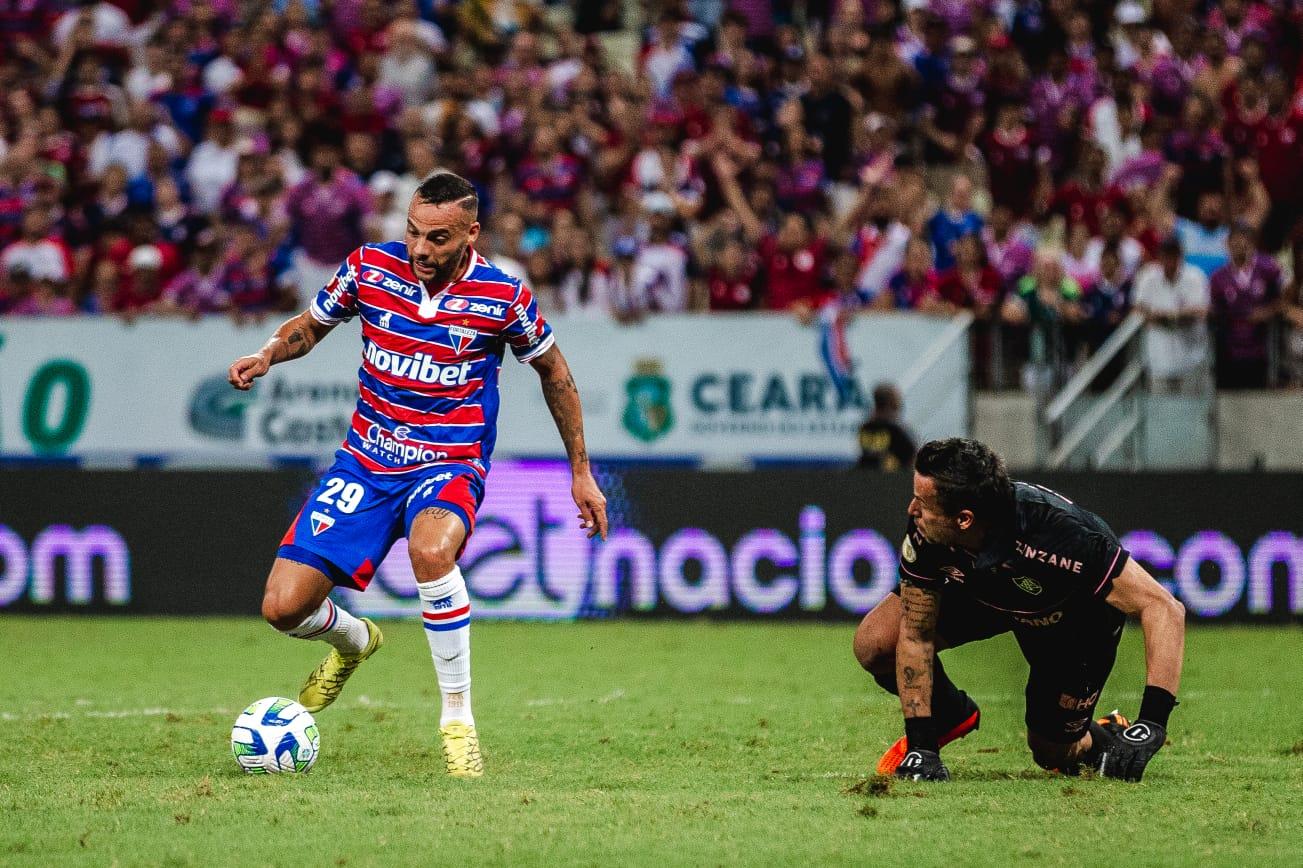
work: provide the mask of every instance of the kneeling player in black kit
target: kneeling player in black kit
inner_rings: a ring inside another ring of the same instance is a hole
[[[954,438],[926,443],[917,454],[908,527],[900,552],[901,587],[863,618],[853,641],[856,657],[882,687],[900,697],[907,734],[880,759],[877,772],[915,780],[948,780],[949,774],[939,755],[940,747],[977,729],[981,717],[977,705],[948,678],[935,652],[1012,631],[1030,667],[1025,717],[1033,760],[1042,767],[1075,774],[1084,766],[1110,777],[1139,780],[1152,756],[1163,746],[1181,672],[1184,641],[1184,607],[1123,550],[1112,530],[1099,518],[1049,489],[1009,479],[1002,460],[986,446],[974,440]],[[1113,665],[1126,616],[1137,616],[1144,634],[1147,680],[1137,721],[1131,725],[1118,714],[1094,721],[1093,710]]]

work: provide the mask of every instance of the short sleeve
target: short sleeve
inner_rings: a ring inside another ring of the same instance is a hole
[[[1073,572],[1078,575],[1082,588],[1094,596],[1103,597],[1111,591],[1112,583],[1121,572],[1129,558],[1129,553],[1121,544],[1115,534],[1104,521],[1091,513],[1082,510],[1074,514],[1066,511],[1058,514],[1050,529],[1054,539],[1046,541],[1046,548],[1059,554],[1069,562],[1073,562]]]
[[[554,344],[554,336],[550,326],[539,312],[537,302],[531,290],[522,283],[516,298],[510,306],[503,334],[518,362],[528,363],[544,353]]]
[[[351,320],[357,313],[357,263],[360,259],[359,251],[355,251],[346,258],[329,283],[318,292],[310,307],[311,315],[320,322],[327,325],[335,325]]]

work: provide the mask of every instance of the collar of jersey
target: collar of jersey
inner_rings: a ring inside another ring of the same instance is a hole
[[[437,293],[430,295],[424,285],[418,281],[418,285],[421,286],[422,292],[418,305],[419,313],[425,319],[432,319],[438,312],[440,299],[451,291],[454,287],[462,282],[466,281],[478,263],[479,256],[473,247],[468,247],[469,261],[466,270],[457,278],[449,283]]]
[[[1004,528],[991,534],[982,550],[978,552],[974,559],[974,568],[979,569],[990,569],[996,567],[1011,556],[1014,552],[1013,544],[1015,533],[1014,522]]]

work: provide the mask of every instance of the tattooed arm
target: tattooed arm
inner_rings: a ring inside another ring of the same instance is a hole
[[[323,324],[314,318],[309,311],[304,311],[281,325],[259,352],[236,360],[228,369],[228,381],[237,389],[247,392],[252,386],[253,380],[266,374],[271,365],[298,358],[306,354],[333,329],[332,325]]]
[[[904,582],[901,587],[903,611],[896,652],[897,682],[903,714],[906,719],[931,716],[930,698],[932,691],[935,633],[940,603],[939,591]]]
[[[567,362],[556,344],[530,362],[540,376],[543,395],[554,420],[570,461],[573,482],[572,492],[583,527],[590,538],[599,534],[605,539],[607,531],[606,500],[592,476],[584,439],[582,411],[579,395]]]

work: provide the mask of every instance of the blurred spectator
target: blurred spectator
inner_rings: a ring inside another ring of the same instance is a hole
[[[1184,390],[1202,387],[1206,379],[1210,351],[1207,324],[1210,302],[1208,280],[1198,268],[1183,261],[1183,252],[1179,238],[1171,236],[1161,242],[1158,260],[1141,268],[1136,278],[1133,307],[1146,317],[1145,356],[1148,370],[1155,387]]]
[[[1274,260],[1256,251],[1253,230],[1246,224],[1236,223],[1228,235],[1229,261],[1214,272],[1210,279],[1211,321],[1215,332],[1217,349],[1215,371],[1218,389],[1266,388],[1268,380],[1269,341],[1271,336],[1269,324],[1281,311],[1281,272]]]
[[[930,55],[919,71],[923,76],[923,98],[925,104],[921,113],[920,126],[925,145],[924,156],[930,163],[953,164],[967,157],[983,125],[985,97],[975,58],[977,43],[968,35],[960,35],[951,40],[948,60]]]
[[[11,277],[16,274],[32,283],[48,283],[58,286],[66,285],[74,276],[74,266],[72,252],[64,241],[52,232],[54,222],[49,211],[33,208],[22,215],[20,237],[0,251],[0,273]]]
[[[933,250],[933,255],[937,269],[946,270],[954,265],[953,245],[958,239],[967,235],[981,235],[985,223],[973,209],[973,183],[966,175],[956,174],[951,181],[948,194],[944,202],[927,222],[926,231]]]
[[[1101,250],[1099,256],[1099,276],[1092,292],[1086,295],[1084,301],[1087,333],[1086,338],[1091,350],[1097,350],[1112,331],[1129,313],[1133,291],[1132,277],[1126,268],[1121,248],[1117,243],[1109,242]]]
[[[1074,279],[1065,274],[1062,266],[1061,253],[1049,249],[1038,251],[1032,272],[1019,280],[1014,291],[1006,299],[1002,313],[1003,319],[1015,326],[1025,326],[1028,330],[1028,357],[1032,370],[1041,371],[1056,367],[1067,361],[1070,350],[1070,328],[1083,319],[1082,290]],[[1036,373],[1029,383],[1041,384]]]
[[[645,196],[643,204],[649,216],[649,235],[647,241],[638,251],[633,264],[632,281],[633,302],[637,310],[653,313],[662,312],[682,312],[688,310],[689,294],[687,269],[688,259],[685,250],[671,239],[672,222],[675,218],[674,204],[669,195],[658,191]]]
[[[163,276],[167,265],[165,254],[158,245],[146,244],[133,248],[126,261],[127,272],[119,281],[116,293],[111,302],[112,312],[124,315],[129,319],[154,307],[161,297],[164,284]]]
[[[937,312],[942,304],[937,290],[938,278],[933,262],[931,246],[922,238],[911,238],[906,245],[902,267],[890,280],[888,286],[889,292],[880,296],[879,307],[901,310],[917,310],[925,312]]]
[[[222,194],[236,179],[239,153],[230,109],[218,108],[209,113],[207,121],[207,136],[194,149],[188,164],[187,179],[195,209],[202,214],[214,214],[219,207]]]
[[[1016,103],[1005,103],[997,109],[995,127],[983,138],[982,149],[987,165],[988,180],[993,206],[1007,208],[1016,218],[1024,218],[1030,215],[1033,208],[1042,165],[1024,118],[1024,107]]]
[[[1089,239],[1086,249],[1086,259],[1097,273],[1103,271],[1102,261],[1103,253],[1106,248],[1113,247],[1119,257],[1124,273],[1128,277],[1133,276],[1143,261],[1145,254],[1144,248],[1138,240],[1128,234],[1128,228],[1121,204],[1108,204],[1102,212],[1100,223],[1100,234]]]
[[[210,228],[200,233],[194,241],[189,266],[171,279],[163,289],[155,310],[162,312],[175,312],[192,316],[229,310],[231,303],[230,292],[226,284],[227,264],[219,248],[217,234]]]
[[[345,257],[362,243],[364,222],[371,210],[370,194],[356,175],[342,166],[342,155],[338,137],[322,130],[311,146],[309,175],[288,193],[287,212],[297,238],[300,252],[294,264],[298,277],[300,299],[306,301],[329,282]]]
[[[757,258],[740,239],[730,238],[708,270],[706,279],[709,295],[709,306],[711,311],[737,311],[756,308],[760,298],[758,283],[759,273]]]
[[[948,313],[960,309],[971,309],[979,318],[988,318],[998,309],[1003,293],[1003,281],[998,272],[987,263],[984,249],[977,235],[965,235],[956,241],[954,246],[955,262],[953,267],[939,276],[937,292],[942,302],[949,306]]]
[[[1090,234],[1084,223],[1076,223],[1069,228],[1064,249],[1059,257],[1064,274],[1077,284],[1083,296],[1091,294],[1099,277],[1098,264],[1091,258],[1089,248]]]
[[[1005,206],[997,206],[991,212],[990,221],[982,234],[987,262],[999,273],[1003,286],[1011,286],[1031,271],[1034,259],[1034,245],[1031,234],[1024,226],[1016,222],[1012,210]]]
[[[876,470],[891,472],[912,468],[916,448],[913,436],[901,423],[900,418],[903,406],[903,396],[895,385],[884,382],[876,385],[873,392],[874,409],[872,413],[859,429],[858,437],[860,456],[857,467],[863,470]]]
[[[597,256],[591,234],[580,229],[567,233],[567,248],[565,252],[565,267],[559,280],[557,295],[559,312],[591,319],[605,320],[611,318],[616,311],[618,303],[610,264]]]
[[[156,116],[155,106],[147,102],[138,102],[130,107],[127,125],[114,132],[100,132],[90,146],[87,161],[87,173],[94,178],[100,177],[109,165],[122,165],[128,179],[133,179],[145,173],[150,145],[157,144],[169,159],[174,159],[181,155],[184,149],[182,138],[170,124],[160,122]]]

